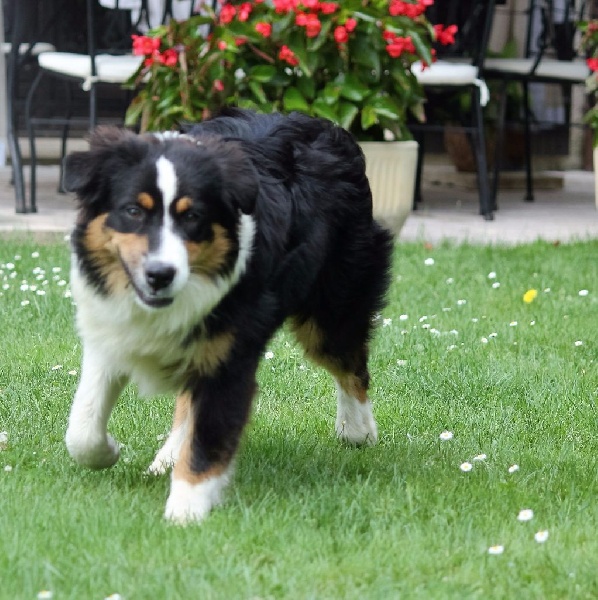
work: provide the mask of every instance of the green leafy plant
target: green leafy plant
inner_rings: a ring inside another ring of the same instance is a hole
[[[598,20],[594,19],[580,23],[579,27],[582,32],[581,46],[581,50],[586,53],[586,61],[591,73],[586,81],[586,90],[592,99],[592,103],[590,108],[586,114],[584,121],[593,129],[593,143],[594,147],[598,147],[598,105],[596,101],[596,94],[598,91]]]
[[[406,123],[409,115],[423,120],[423,93],[410,68],[417,59],[429,64],[434,60],[434,42],[449,44],[454,40],[455,26],[431,25],[424,12],[435,0],[348,0],[344,2],[321,2],[317,0],[253,0],[241,3],[223,2],[217,14],[206,6],[202,14],[183,22],[173,22],[134,39],[134,52],[145,57],[131,84],[140,90],[128,109],[127,124],[140,124],[142,130],[167,130],[184,121],[201,120],[227,104],[263,111],[298,111],[332,120],[356,134],[359,139],[381,139],[385,129],[399,139],[410,138]]]

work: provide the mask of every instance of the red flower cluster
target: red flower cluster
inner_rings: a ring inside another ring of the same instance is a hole
[[[393,16],[405,16],[414,19],[423,14],[428,7],[434,5],[434,0],[417,0],[415,4],[413,3],[402,0],[391,0],[389,8],[389,13]]]
[[[255,30],[263,36],[267,38],[271,36],[272,30],[272,26],[270,23],[264,22],[258,22],[255,26]]]
[[[592,72],[594,72],[598,71],[598,58],[588,58],[586,61],[587,65]]]
[[[305,27],[307,37],[316,37],[320,33],[322,25],[316,13],[311,13],[297,12],[295,20],[295,23],[299,26]]]
[[[287,63],[292,66],[298,66],[299,62],[295,54],[287,45],[283,45],[280,50],[279,54],[279,58]]]
[[[322,2],[319,0],[273,0],[275,11],[280,14],[283,14],[294,11],[301,7],[315,13],[320,12],[324,14],[332,14],[338,9],[339,5],[335,2]]]
[[[450,45],[455,43],[455,35],[458,29],[456,25],[450,25],[446,27],[440,24],[434,26],[435,35],[437,41],[443,45]]]
[[[178,62],[178,52],[173,48],[168,49],[161,53],[160,48],[161,42],[159,38],[153,38],[146,36],[132,35],[133,45],[133,54],[139,56],[145,56],[144,66],[149,67],[156,61],[168,67],[174,67]]]
[[[350,33],[356,29],[357,23],[356,19],[352,18],[348,18],[345,22],[345,24],[337,26],[334,31],[334,38],[337,44],[343,44],[348,42]]]
[[[399,58],[404,52],[415,54],[416,50],[413,42],[411,36],[401,37],[390,31],[385,31],[383,34],[383,38],[387,41],[386,52],[393,58]]]

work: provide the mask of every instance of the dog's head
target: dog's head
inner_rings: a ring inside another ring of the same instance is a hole
[[[240,226],[242,215],[252,213],[258,192],[258,176],[250,160],[237,143],[216,138],[196,139],[185,136],[138,135],[115,128],[99,128],[91,135],[89,151],[72,153],[65,160],[64,187],[76,193],[79,201],[79,211],[73,242],[80,266],[89,280],[105,294],[133,290],[139,303],[145,307],[158,308],[170,305],[193,274],[213,279],[233,273],[240,250]]]

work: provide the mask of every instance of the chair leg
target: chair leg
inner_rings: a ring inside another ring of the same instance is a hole
[[[422,201],[421,187],[423,168],[424,146],[424,133],[419,133],[415,135],[418,145],[417,164],[413,203],[413,210],[417,210],[417,204]]]
[[[9,117],[7,123],[7,138],[11,159],[11,184],[14,185],[15,197],[15,211],[18,213],[27,213],[26,195],[23,175],[22,158],[18,138],[18,128],[16,104],[17,71],[19,58],[18,55],[18,45],[13,44],[7,65],[7,92],[6,96],[7,104],[7,113]]]
[[[526,181],[526,194],[524,200],[528,202],[534,202],[532,162],[531,139],[531,118],[532,112],[529,103],[530,99],[529,94],[529,86],[528,82],[523,82],[524,100],[524,133],[525,155]]]
[[[72,105],[73,104],[72,99],[73,98],[72,89],[68,82],[65,82],[65,86],[67,101],[67,110],[65,118],[65,122],[62,130],[61,145],[61,151],[59,169],[59,179],[57,191],[62,194],[66,193],[63,183],[63,175],[64,161],[66,154],[67,146],[67,142],[70,130],[70,121],[73,112]]]
[[[474,153],[476,158],[478,186],[480,207],[480,214],[482,214],[485,220],[493,220],[494,216],[493,214],[488,173],[486,151],[484,128],[482,109],[480,102],[480,93],[479,88],[474,87],[472,93],[473,140],[474,144]]]
[[[29,212],[33,213],[37,212],[36,203],[36,154],[35,135],[31,111],[33,98],[43,76],[43,70],[40,70],[35,78],[27,95],[25,107],[26,123],[29,141],[30,153],[30,201]]]
[[[502,167],[502,160],[504,145],[505,124],[506,114],[507,92],[507,80],[503,80],[501,87],[496,127],[496,137],[493,172],[492,189],[491,199],[493,210],[498,210],[497,200],[500,178],[500,174]]]

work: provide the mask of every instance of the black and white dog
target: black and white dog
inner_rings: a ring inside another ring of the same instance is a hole
[[[337,387],[336,435],[352,443],[375,443],[378,433],[368,397],[368,346],[374,315],[381,309],[389,278],[393,237],[373,220],[371,194],[361,150],[348,133],[326,121],[301,115],[262,115],[231,108],[218,117],[192,127],[187,133],[137,135],[117,128],[98,129],[91,136],[89,151],[72,153],[65,161],[65,187],[77,193],[79,208],[73,235],[72,292],[77,304],[77,323],[84,347],[81,378],[71,411],[65,443],[75,461],[92,468],[107,468],[119,460],[119,446],[106,430],[110,414],[125,384],[132,379],[143,393],[178,392],[172,430],[149,469],[158,475],[173,466],[171,488],[165,511],[166,518],[181,523],[201,520],[219,501],[232,472],[232,461],[256,391],[255,373],[269,339],[286,319],[310,358],[330,371]]]

